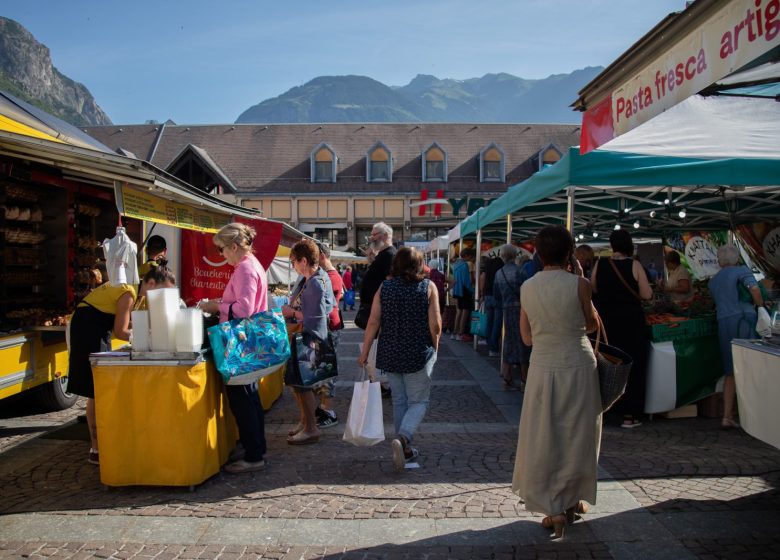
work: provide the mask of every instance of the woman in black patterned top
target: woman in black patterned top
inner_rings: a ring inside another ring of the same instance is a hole
[[[392,441],[393,462],[398,470],[403,469],[406,463],[417,459],[418,451],[410,445],[415,432],[426,413],[430,396],[431,376],[436,359],[441,331],[441,317],[436,287],[424,275],[422,254],[414,248],[404,247],[399,249],[392,262],[391,278],[383,282],[372,304],[371,313],[364,336],[363,351],[358,359],[358,365],[365,366],[373,339],[379,334],[376,363],[376,367],[387,373],[392,391],[393,412],[396,436]]]

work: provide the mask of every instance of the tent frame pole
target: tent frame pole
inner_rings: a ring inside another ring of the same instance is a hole
[[[574,216],[575,202],[575,195],[576,187],[571,186],[566,188],[567,198],[566,227],[572,235],[574,234],[573,229]]]
[[[478,228],[476,237],[475,260],[474,298],[474,307],[473,311],[477,311],[479,306],[479,296],[480,298],[479,286],[481,253],[482,230]],[[473,348],[476,353],[479,336],[475,334],[473,338]],[[467,324],[471,325],[471,315]]]

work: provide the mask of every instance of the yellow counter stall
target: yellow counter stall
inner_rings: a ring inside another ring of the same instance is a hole
[[[95,388],[95,399],[100,455],[100,482],[109,486],[145,485],[158,486],[193,486],[201,483],[220,471],[238,439],[238,431],[225,394],[223,382],[211,359],[171,360],[132,360],[127,356],[102,356],[98,354],[91,359]],[[284,369],[261,379],[259,390],[264,409],[268,410],[282,392]]]

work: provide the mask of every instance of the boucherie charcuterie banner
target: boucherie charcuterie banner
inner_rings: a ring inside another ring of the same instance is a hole
[[[181,277],[180,286],[181,296],[189,307],[202,299],[220,298],[234,270],[219,252],[213,242],[213,234],[187,230],[181,230]],[[268,268],[276,254],[282,235],[282,224],[277,222],[244,219],[236,217],[234,221],[244,223],[254,228],[257,234],[253,244],[254,253],[264,268]]]

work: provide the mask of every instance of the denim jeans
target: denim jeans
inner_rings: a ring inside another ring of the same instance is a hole
[[[264,430],[264,411],[258,393],[257,382],[245,385],[226,385],[226,391],[231,410],[235,418],[239,431],[239,437],[245,451],[245,460],[249,462],[256,462],[262,460],[266,451],[266,442]]]
[[[393,416],[396,435],[404,436],[411,443],[414,434],[422,421],[427,411],[430,396],[431,380],[432,371],[437,357],[435,352],[423,368],[417,372],[405,374],[386,372],[392,392]]]
[[[487,341],[489,350],[496,353],[500,352],[500,345],[503,320],[503,311],[501,306],[496,304],[494,296],[490,295],[486,295],[483,300],[487,323],[488,333]]]

